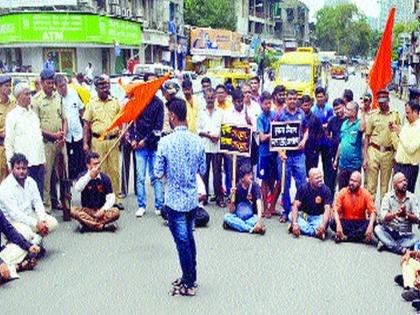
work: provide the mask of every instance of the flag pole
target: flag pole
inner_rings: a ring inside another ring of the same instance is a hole
[[[108,151],[102,158],[101,163],[100,161],[99,167],[104,163],[111,153],[117,146],[121,140],[124,136],[125,134],[131,126],[133,124],[134,120],[127,124],[127,125],[123,130],[119,136],[115,141],[111,147]]]

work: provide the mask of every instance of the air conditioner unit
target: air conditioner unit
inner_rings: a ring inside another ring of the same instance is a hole
[[[127,16],[127,12],[126,8],[122,8],[121,11],[121,15],[123,16]]]

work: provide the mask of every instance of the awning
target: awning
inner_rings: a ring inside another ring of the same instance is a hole
[[[200,63],[204,61],[207,57],[202,55],[193,55],[192,58],[192,63]]]

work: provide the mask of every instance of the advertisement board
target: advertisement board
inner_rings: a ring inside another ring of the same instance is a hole
[[[33,14],[17,14],[5,15],[0,17],[0,43],[33,42],[47,43],[52,42],[58,42],[62,43],[69,42],[99,43],[112,44],[117,41],[122,45],[128,45],[139,46],[141,43],[141,27],[140,23],[116,19],[103,16],[82,14],[62,14],[37,13]]]
[[[219,56],[230,55],[233,53],[240,53],[241,49],[241,34],[226,30],[205,28],[196,28],[191,31],[191,54],[197,54],[212,55]]]
[[[41,1],[33,0],[0,0],[0,7],[5,8],[9,8],[30,7],[35,7],[56,6],[64,6],[71,5],[75,6],[79,5],[77,0],[45,0]]]

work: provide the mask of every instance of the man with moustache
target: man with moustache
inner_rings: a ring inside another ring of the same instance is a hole
[[[12,78],[7,75],[2,75],[0,78],[0,183],[9,173],[8,169],[6,156],[4,144],[5,134],[5,125],[6,115],[16,106],[16,102],[10,98]]]

